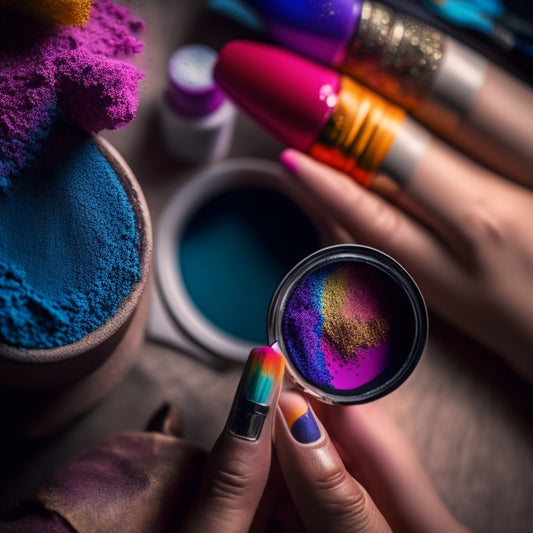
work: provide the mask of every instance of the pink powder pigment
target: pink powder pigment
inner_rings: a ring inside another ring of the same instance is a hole
[[[94,0],[88,24],[83,27],[44,23],[0,9],[0,193],[8,188],[10,180],[38,157],[43,141],[47,138],[58,119],[80,127],[89,133],[96,133],[104,129],[118,129],[134,119],[138,105],[138,83],[145,75],[127,60],[142,51],[142,41],[137,38],[144,29],[143,21],[130,17],[130,10],[116,5],[110,0]]]

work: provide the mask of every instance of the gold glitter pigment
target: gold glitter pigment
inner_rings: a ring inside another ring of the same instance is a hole
[[[336,105],[321,133],[309,151],[310,155],[348,174],[364,185],[368,185],[373,175],[381,165],[394,139],[400,123],[405,118],[405,111],[349,78],[343,75]]]
[[[340,353],[345,360],[356,356],[359,349],[370,348],[378,345],[385,340],[390,328],[388,322],[385,318],[379,318],[363,316],[346,316],[344,308],[348,296],[346,293],[347,275],[344,271],[339,271],[329,277],[324,286],[322,311],[324,317],[323,332],[337,347]],[[364,303],[360,308],[361,315],[366,315],[369,311],[364,309]],[[360,298],[364,301],[364,294]]]
[[[393,101],[398,103],[411,111],[429,90],[443,55],[445,36],[434,28],[376,2],[364,2],[358,31],[341,69]]]

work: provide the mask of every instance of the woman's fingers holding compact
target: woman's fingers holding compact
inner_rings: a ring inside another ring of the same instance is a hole
[[[268,347],[253,349],[245,366],[225,428],[216,443],[209,457],[200,493],[191,511],[179,531],[189,533],[197,532],[208,533],[245,533],[249,531],[268,479],[271,461],[271,431],[279,393],[284,373],[284,358],[282,354]]]
[[[327,531],[331,533],[365,533],[390,531],[389,526],[366,491],[347,471],[333,444],[304,397],[295,391],[283,391],[280,398],[275,428],[275,449],[282,473],[300,517],[310,533]]]

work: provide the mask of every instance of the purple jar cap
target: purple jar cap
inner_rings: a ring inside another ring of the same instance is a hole
[[[263,20],[266,31],[270,38],[283,45],[318,61],[330,65],[335,66],[342,62],[348,46],[355,36],[361,16],[363,0],[333,0],[329,1],[289,0],[245,0],[247,4],[251,6]]]
[[[191,117],[199,117],[204,116],[216,110],[225,100],[225,95],[214,79],[213,72],[218,55],[216,51],[207,46],[199,44],[188,44],[175,51],[170,58],[168,64],[168,77],[169,83],[167,91],[167,98],[174,109],[183,115]]]

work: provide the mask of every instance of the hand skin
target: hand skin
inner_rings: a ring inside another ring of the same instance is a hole
[[[404,532],[464,533],[468,530],[450,514],[421,465],[411,445],[395,422],[379,407],[379,400],[370,404],[341,407],[314,402],[315,409],[344,461],[348,471],[360,481],[366,488],[394,531],[399,533]]]
[[[396,426],[374,405],[342,407],[316,403],[316,409],[322,413],[324,425],[315,413],[315,420],[320,430],[320,437],[312,442],[300,443],[291,432],[285,410],[307,401],[298,391],[282,391],[276,421],[274,443],[281,470],[295,506],[308,532],[348,533],[395,532],[423,533],[430,531],[437,533],[463,533],[467,531],[448,511],[421,467],[412,449]]]
[[[413,452],[394,426],[365,407],[357,406],[353,409],[316,404],[328,427],[324,427],[314,412],[305,396],[292,390],[281,392],[284,363],[283,355],[268,347],[253,349],[244,370],[226,426],[208,458],[199,494],[178,530],[185,533],[243,533],[264,531],[275,515],[280,530],[296,533],[304,528],[309,533],[383,533],[392,531],[387,519],[395,531],[463,533],[464,529],[451,516],[424,473]],[[249,385],[258,361],[263,364],[265,356],[269,360],[275,360],[271,390],[265,403],[269,406],[261,431],[257,434],[248,422],[250,411]],[[295,429],[302,420],[306,421],[303,434],[298,434]],[[272,442],[277,455],[272,455]],[[335,439],[329,438],[327,428]]]
[[[296,509],[309,533],[329,531],[327,533],[355,533],[392,532],[390,528],[365,489],[349,474],[327,433],[316,419],[320,433],[318,440],[302,444],[293,437],[284,414],[285,406],[276,416],[275,437],[275,447],[282,474],[289,489]],[[306,402],[304,398],[295,392],[284,392],[280,401],[289,408],[291,404]]]
[[[373,405],[342,407],[313,402],[317,431],[309,443],[303,444],[292,435],[283,411],[275,408],[280,385],[279,379],[270,396],[270,408],[259,438],[252,442],[231,434],[229,422],[210,455],[177,437],[180,421],[170,417],[168,406],[156,416],[145,432],[121,432],[72,458],[50,475],[35,497],[16,503],[0,520],[1,532],[41,531],[68,532],[76,525],[76,531],[160,532],[174,530],[181,533],[202,532],[262,533],[266,530],[291,533],[313,532],[350,533],[391,532],[408,532],[463,533],[463,529],[447,511],[399,430]],[[283,391],[278,404],[286,411],[296,403],[308,410],[307,398],[293,391]],[[277,454],[272,456],[272,441]],[[203,486],[199,489],[203,471]]]
[[[405,187],[386,194],[362,187],[345,174],[320,163],[293,149],[286,149],[279,159],[291,172],[304,193],[321,209],[322,215],[340,226],[351,241],[379,248],[399,261],[411,274],[420,287],[430,308],[446,320],[502,357],[529,382],[533,382],[533,286],[531,282],[533,269],[533,241],[529,222],[533,208],[533,192],[487,170],[459,153],[451,154],[452,149],[440,141],[432,140],[426,155]],[[377,175],[374,184],[387,183],[386,176]]]

